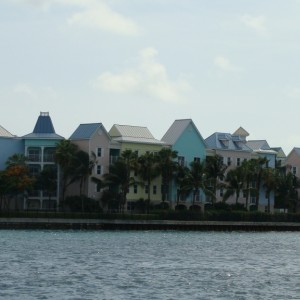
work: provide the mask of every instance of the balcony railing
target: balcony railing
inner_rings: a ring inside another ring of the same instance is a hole
[[[45,154],[44,157],[44,162],[54,162],[55,161],[54,158],[54,154]]]
[[[41,160],[41,155],[39,154],[30,154],[27,156],[28,160],[28,161],[35,162],[40,162]]]

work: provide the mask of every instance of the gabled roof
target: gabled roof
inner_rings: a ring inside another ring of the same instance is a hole
[[[14,137],[12,134],[0,125],[0,137]]]
[[[108,133],[107,132],[102,124],[103,123],[89,123],[87,124],[80,124],[70,137],[70,140],[80,140],[91,139],[92,136],[97,132],[101,135],[103,131],[108,137]]]
[[[251,148],[253,150],[269,150],[271,149],[267,141],[265,140],[249,140],[251,141],[247,141],[247,146]]]
[[[193,119],[177,119],[179,120],[175,120],[173,123],[162,138],[161,140],[165,142],[166,144],[170,145],[174,145],[188,126],[191,124],[194,128],[201,139],[205,144],[205,142],[202,136],[192,120]]]
[[[50,117],[48,112],[41,112],[35,125],[33,132],[24,136],[23,137],[23,138],[27,139],[63,139],[63,137],[55,133],[51,118]]]
[[[243,127],[239,127],[233,134],[233,135],[237,135],[245,137],[249,136],[249,134]]]
[[[271,149],[277,152],[277,158],[286,158],[286,155],[281,147],[271,147]]]
[[[153,136],[147,127],[124,125],[114,124],[111,129],[110,128],[109,134],[115,141],[124,142],[142,143],[153,144],[164,144],[164,143],[154,138]]]
[[[291,151],[288,156],[290,156],[291,153],[294,152],[299,156],[300,156],[300,148],[296,147],[294,147]]]
[[[208,148],[212,149],[225,150],[243,151],[252,152],[252,149],[246,145],[246,141],[244,136],[237,135],[233,135],[229,133],[225,133],[217,132],[205,139],[206,145],[207,143]]]

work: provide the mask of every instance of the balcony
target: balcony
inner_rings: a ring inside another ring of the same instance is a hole
[[[54,155],[55,154],[45,154],[44,157],[44,162],[55,162]]]
[[[41,162],[41,155],[39,154],[28,154],[27,159],[29,160],[27,161],[34,162]]]

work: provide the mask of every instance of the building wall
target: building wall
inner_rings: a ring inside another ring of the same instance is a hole
[[[163,146],[156,144],[151,144],[133,143],[125,142],[121,144],[121,153],[126,150],[130,150],[134,152],[137,151],[139,157],[147,152],[157,152],[161,150]],[[147,199],[148,195],[145,191],[145,186],[139,185],[131,186],[127,195],[127,202],[135,201],[141,199]],[[156,203],[160,202],[162,198],[161,191],[161,187],[162,181],[160,176],[152,181],[150,189],[150,198],[152,202]],[[141,179],[137,176],[134,176],[134,172],[132,172],[132,176],[138,181]],[[154,191],[154,185],[156,188],[156,194]]]
[[[172,145],[172,150],[177,152],[178,157],[184,157],[184,165],[188,167],[193,162],[195,158],[199,158],[202,163],[206,157],[206,146],[204,141],[199,135],[199,134],[192,124],[189,124],[187,127],[178,139],[174,145]],[[171,197],[170,201],[172,202],[172,206],[175,207],[177,200],[177,186],[174,180],[171,185],[171,192],[170,190]],[[180,203],[188,207],[192,204],[192,193],[188,198],[183,201],[180,201]],[[205,199],[203,192],[200,192],[200,200],[202,203]]]
[[[17,153],[24,154],[24,142],[22,139],[18,138],[14,138],[0,137],[0,170],[4,170],[6,167],[6,162],[9,157]]]

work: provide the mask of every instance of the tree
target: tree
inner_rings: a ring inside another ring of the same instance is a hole
[[[265,192],[267,200],[268,200],[268,211],[270,214],[270,199],[271,193],[272,191],[276,191],[278,185],[279,179],[279,173],[277,169],[267,168],[263,170],[262,178],[263,180],[263,187],[265,188],[266,192]]]
[[[284,207],[285,210],[288,209],[294,212],[296,212],[297,207],[299,199],[298,198],[298,194],[297,190],[300,186],[299,178],[298,178],[293,174],[290,172],[286,173],[280,173],[278,179],[277,187],[275,193],[275,201],[276,206],[280,208]]]
[[[53,165],[46,165],[40,173],[36,179],[36,184],[37,188],[43,191],[43,193],[47,193],[48,197],[49,204],[50,206],[51,196],[57,189],[57,167]]]
[[[224,201],[225,201],[231,196],[235,194],[236,204],[238,204],[238,199],[239,201],[240,194],[243,190],[245,182],[245,174],[244,169],[241,165],[235,169],[230,170],[227,174],[225,179],[227,183],[225,195],[224,193]]]
[[[208,195],[215,198],[215,194],[209,189],[209,183],[206,172],[205,163],[203,162],[199,162],[195,161],[190,164],[190,168],[189,172],[187,172],[184,179],[183,180],[183,190],[184,190],[189,193],[193,191],[192,206],[194,206],[195,202],[195,201],[200,195],[200,190],[202,190],[206,196],[207,195]]]
[[[148,188],[147,195],[147,203],[149,206],[151,199],[150,195],[151,191],[151,184],[154,179],[159,176],[160,172],[158,156],[153,153],[144,153],[146,154],[142,155],[138,158],[138,175],[141,179],[143,181],[142,185],[146,184]]]
[[[29,174],[29,170],[27,166],[22,159],[19,165],[15,159],[17,157],[13,155],[12,157],[8,158],[6,170],[2,174],[2,180],[5,184],[5,191],[7,195],[10,195],[16,198],[18,195],[23,194],[27,192],[32,189],[35,181]],[[17,208],[17,202],[15,202],[15,208]]]
[[[178,167],[178,163],[174,160],[177,158],[177,151],[173,151],[172,149],[168,148],[163,148],[158,152],[159,166],[159,170],[162,177],[162,201],[164,202],[170,200],[170,186],[171,182],[175,175],[176,171]]]
[[[135,184],[135,180],[133,176],[131,176],[131,171],[136,168],[137,154],[130,150],[126,150],[120,154],[122,155],[109,167],[109,173],[104,174],[104,186],[109,186],[111,193],[105,192],[103,196],[104,197],[103,201],[108,204],[107,205],[109,208],[109,204],[107,200],[109,195],[111,195],[110,199],[114,202],[118,202],[119,210],[124,211],[124,207],[127,201],[127,195],[129,191],[129,187]]]
[[[59,166],[62,172],[61,183],[62,181],[62,201],[64,201],[67,188],[74,180],[75,163],[76,159],[76,154],[78,150],[78,149],[77,145],[73,144],[72,144],[70,140],[61,140],[61,141],[57,143],[55,152],[54,157],[55,157],[55,161]]]
[[[219,187],[223,187],[223,184],[220,183],[220,180],[224,180],[225,176],[225,172],[228,166],[223,163],[223,157],[219,155],[214,155],[216,156],[208,156],[206,159],[206,172],[208,181],[212,188],[212,191],[215,196],[213,197],[212,198],[212,204],[214,204],[214,198],[215,200],[217,190]]]

